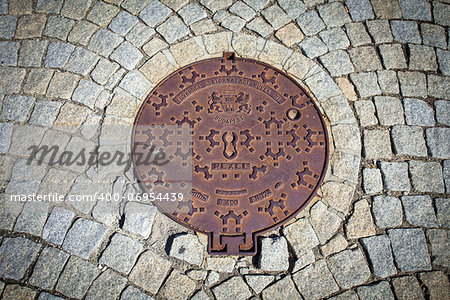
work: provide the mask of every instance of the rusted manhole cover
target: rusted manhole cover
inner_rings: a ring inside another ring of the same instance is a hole
[[[197,62],[177,70],[156,86],[146,99],[136,116],[133,138],[134,151],[145,153],[149,151],[151,145],[156,145],[169,155],[170,163],[161,166],[136,163],[136,153],[134,157],[136,172],[146,193],[154,193],[158,199],[154,203],[172,219],[187,227],[208,234],[208,252],[214,254],[253,255],[256,251],[256,236],[261,233],[276,228],[297,214],[314,196],[324,176],[328,160],[328,139],[324,120],[310,96],[291,78],[277,69],[259,61],[234,57],[233,53],[225,53],[224,57],[215,58]],[[173,201],[165,194],[180,193],[185,193],[182,201]],[[178,137],[192,132],[192,137],[184,141]]]

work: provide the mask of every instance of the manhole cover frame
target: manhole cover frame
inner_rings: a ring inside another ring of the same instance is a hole
[[[230,237],[225,243],[224,249],[220,250],[212,249],[212,241],[215,237],[213,232],[183,222],[174,215],[166,210],[156,202],[155,203],[159,210],[171,219],[189,229],[199,232],[208,236],[208,253],[215,255],[255,255],[258,247],[257,236],[273,230],[285,224],[294,218],[313,200],[322,184],[329,167],[330,143],[331,143],[326,121],[326,119],[311,93],[306,90],[295,78],[283,71],[267,63],[255,59],[236,57],[233,52],[224,52],[223,56],[209,58],[193,62],[177,69],[169,74],[159,81],[157,85],[148,93],[138,111],[134,122],[132,138],[132,148],[135,144],[135,138],[136,136],[135,129],[138,123],[147,103],[151,103],[150,99],[155,91],[156,91],[174,75],[199,64],[223,60],[224,62],[238,60],[253,63],[270,69],[291,81],[310,101],[316,111],[323,130],[324,150],[323,168],[315,185],[308,198],[304,200],[302,204],[282,220],[264,228],[261,228],[252,232],[251,241],[253,248],[243,251],[239,247],[242,243],[240,235],[224,235]],[[150,193],[146,186],[142,184],[141,174],[136,164],[136,158],[133,154],[133,159],[134,171],[138,179],[140,186],[145,193]],[[219,238],[223,237],[219,233]]]

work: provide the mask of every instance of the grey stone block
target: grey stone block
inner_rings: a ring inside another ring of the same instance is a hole
[[[365,168],[363,170],[363,185],[365,193],[369,194],[380,193],[381,193],[383,189],[381,173],[379,169],[375,169]]]
[[[393,20],[395,21],[391,21],[392,34],[393,34],[395,40],[401,43],[409,43],[420,44],[422,40],[420,35],[419,32],[417,23],[412,21],[399,21]]]
[[[401,203],[399,199],[394,197],[388,196],[375,196],[372,205],[372,209],[375,220],[376,225],[381,228],[387,228],[400,226],[402,224],[403,220],[402,221],[403,216]]]
[[[57,16],[49,16],[48,20],[47,21],[46,26],[43,32],[43,35],[59,39],[63,41],[65,41],[68,35],[75,23],[75,21],[63,17]]]
[[[96,266],[82,259],[75,256],[71,256],[62,273],[59,278],[55,290],[69,297],[74,298],[82,298],[91,284],[93,280],[97,277],[100,271]]]
[[[315,35],[323,29],[325,28],[325,25],[318,15],[314,10],[311,10],[299,16],[296,20],[302,31],[306,36],[311,36]]]
[[[18,56],[18,52],[20,47],[20,43],[16,42],[6,41],[2,42],[0,42],[0,66],[17,66]]]
[[[437,98],[446,99],[450,99],[450,77],[448,76],[441,76],[431,75],[432,74],[428,75],[428,92],[430,96]]]
[[[88,46],[88,49],[101,55],[108,57],[113,51],[124,39],[118,35],[114,33],[104,29],[100,29],[93,35]]]
[[[66,17],[77,20],[81,20],[85,15],[87,11],[91,5],[91,1],[89,0],[66,0],[63,7],[61,11],[61,14]]]
[[[239,17],[232,15],[223,20],[221,24],[224,28],[225,28],[230,30],[234,32],[239,32],[245,25],[245,20]]]
[[[333,77],[336,76],[340,76],[348,74],[354,72],[353,66],[348,55],[345,51],[341,50],[337,50],[328,53],[320,57],[320,60],[330,73]],[[308,39],[311,40],[317,37],[313,37]]]
[[[245,299],[250,297],[251,293],[249,287],[245,283],[243,279],[239,276],[235,276],[229,279],[211,289],[217,300],[223,300],[231,298],[234,299]]]
[[[433,48],[428,46],[418,45],[413,45],[408,45],[409,51],[409,66],[410,70],[434,71],[437,71],[437,67],[436,54]]]
[[[154,298],[142,292],[141,290],[134,286],[130,285],[121,293],[121,295],[120,299],[123,300],[154,300]]]
[[[42,40],[25,40],[20,44],[22,44],[21,48],[19,52],[19,56],[18,65],[25,67],[40,67],[42,64],[42,58],[47,48],[48,41]]]
[[[405,57],[401,45],[397,44],[384,44],[379,46],[378,46],[383,62],[384,65],[386,69],[399,69],[406,68],[407,66]]]
[[[377,276],[384,278],[394,275],[398,272],[394,264],[393,259],[391,247],[389,238],[385,235],[379,235],[361,239],[361,243],[368,255],[370,261],[371,267],[372,272]]]
[[[159,24],[166,20],[172,12],[171,9],[166,6],[160,2],[156,0],[151,2],[139,13],[139,18],[146,23],[149,27],[154,27]]]
[[[417,72],[398,72],[398,75],[400,83],[401,92],[404,97],[416,97],[425,98],[427,97],[426,78],[425,74]]]
[[[72,95],[72,101],[74,101],[85,105],[92,109],[93,109],[96,101],[98,97],[103,89],[103,87],[91,81],[86,80],[82,79]]]
[[[23,122],[27,119],[29,113],[32,106],[35,101],[35,98],[28,96],[12,95],[4,96],[0,119],[12,121]]]
[[[39,295],[38,300],[63,300],[64,298],[59,297],[46,292],[41,292]]]
[[[321,55],[325,54],[327,52],[327,48],[325,44],[316,36],[313,36],[302,41],[299,45],[302,50],[305,54],[307,56],[310,58],[314,58]]]
[[[0,247],[0,253],[3,253],[0,257],[0,276],[3,277],[13,279],[18,281],[23,278],[28,268],[35,259],[37,255],[40,248],[40,245],[30,240],[26,239],[22,237],[17,237],[15,238],[4,238]]]
[[[142,59],[143,57],[142,53],[129,42],[125,41],[111,54],[110,58],[117,62],[123,67],[129,70],[131,70],[135,68]]]
[[[345,28],[348,36],[353,46],[359,46],[372,43],[371,39],[365,28],[364,24],[359,22],[360,23],[350,23],[345,25]]]
[[[305,12],[307,8],[301,1],[289,0],[279,0],[278,3],[281,7],[290,17],[290,18],[295,19]]]
[[[444,49],[448,48],[447,47],[445,30],[443,27],[436,25],[432,24],[422,23],[421,26],[421,32],[423,40],[423,44],[429,46],[438,47]]]
[[[171,247],[168,254],[171,256],[179,259],[185,261],[190,264],[200,266],[203,261],[203,250],[204,246],[198,240],[197,236],[190,234],[180,234],[174,236]]]
[[[63,5],[64,1],[62,0],[38,0],[36,6],[35,11],[37,12],[41,12],[49,14],[59,14]]]
[[[372,130],[364,130],[363,142],[364,148],[364,155],[366,159],[388,159],[392,157],[392,153],[389,133],[388,130],[380,129],[376,129]]]
[[[141,236],[146,239],[149,237],[157,210],[155,206],[142,204],[142,203],[131,202],[126,205],[125,210],[125,220],[123,226],[124,230]]]
[[[109,29],[118,34],[123,36],[127,34],[138,22],[138,19],[134,16],[125,11],[121,11],[111,22],[108,27]]]
[[[420,156],[425,157],[427,156],[427,149],[425,144],[425,140],[423,136],[423,132],[422,128],[414,126],[409,126],[397,125],[393,127],[391,132],[395,154],[400,155]]]
[[[405,98],[403,101],[405,112],[405,117],[407,125],[428,126],[434,126],[435,124],[433,109],[424,101],[417,99],[409,98]]]
[[[260,269],[267,271],[273,271],[278,272],[287,271],[289,267],[289,254],[285,237],[269,237],[262,239],[261,248],[261,253],[258,259],[258,264]]]
[[[437,122],[445,125],[450,126],[450,101],[444,100],[436,100],[435,103],[436,118]]]
[[[7,153],[9,149],[11,143],[11,139],[13,131],[13,124],[9,123],[2,123],[4,122],[0,123],[0,153]]]
[[[354,83],[361,98],[372,97],[370,96],[380,95],[381,91],[379,86],[377,82],[377,76],[375,72],[365,72],[363,73],[356,73],[350,74],[350,77],[353,83]]]
[[[433,2],[433,13],[435,22],[440,25],[446,26],[450,26],[450,21],[448,17],[450,13],[450,5],[435,1],[437,2]]]
[[[434,210],[430,196],[426,195],[421,196],[404,196],[401,198],[405,213],[406,220],[412,225],[426,227],[437,227],[438,223],[435,215]]]
[[[129,237],[125,236],[121,234],[114,234],[110,242],[107,247],[102,254],[99,261],[100,264],[105,264],[110,267],[119,272],[127,274],[130,272],[136,261],[138,256],[143,250],[143,246],[138,242]]]
[[[435,204],[438,222],[440,227],[450,227],[450,200],[447,198],[436,198],[435,200]]]
[[[396,295],[398,300],[409,300],[407,299],[416,300],[424,300],[425,298],[423,292],[417,279],[413,276],[405,276],[401,277],[393,278],[392,284]]]
[[[127,282],[126,278],[125,278],[120,275],[109,269],[108,269],[95,279],[90,288],[85,298],[85,299],[89,300],[104,299],[117,299],[124,288]]]
[[[416,191],[421,192],[444,193],[444,186],[442,169],[441,165],[437,162],[429,162],[413,161],[409,161],[409,169],[411,176],[413,186]]]
[[[450,76],[450,51],[440,50],[442,49],[436,49],[437,56],[438,60],[439,66],[440,71],[445,75]]]
[[[33,272],[29,280],[31,284],[47,290],[52,290],[55,286],[60,275],[66,263],[69,258],[69,254],[56,248],[50,247],[44,248],[39,257],[36,264],[33,269]]]
[[[399,0],[401,9],[403,14],[404,19],[410,19],[426,21],[431,21],[431,5],[425,0]]]
[[[388,126],[399,124],[404,124],[403,109],[402,104],[400,99],[394,97],[384,96],[375,96],[374,100],[377,111],[378,118],[381,125]]]
[[[73,45],[65,43],[58,42],[54,42],[49,45],[44,65],[47,68],[60,68],[64,67],[75,48]]]
[[[91,37],[97,29],[98,27],[95,25],[87,21],[83,20],[76,24],[70,33],[68,37],[68,41],[72,43],[78,43],[84,46],[86,46],[88,43]]]
[[[355,21],[361,21],[370,19],[374,19],[374,15],[371,4],[369,0],[347,0],[345,3],[349,10],[349,12],[354,22]]]
[[[273,5],[263,10],[261,13],[270,24],[276,30],[282,27],[286,24],[291,21],[291,18],[277,5]]]
[[[378,124],[378,120],[375,116],[375,107],[372,101],[368,100],[359,100],[361,101],[356,101],[354,104],[355,109],[358,115],[360,123],[361,126],[365,127],[372,126]]]
[[[150,38],[152,36],[156,33],[156,31],[143,24],[139,22],[135,25],[125,37],[127,41],[131,42],[134,46],[139,48],[143,46]]]
[[[103,85],[107,83],[109,78],[119,69],[119,65],[118,64],[114,62],[110,62],[109,60],[105,59],[102,58],[97,64],[93,71],[91,73],[91,78],[96,82],[99,84]]]
[[[391,70],[379,70],[381,71],[377,71],[378,82],[382,93],[387,94],[399,94],[400,90],[399,88],[399,84],[396,72]]]
[[[393,163],[385,162],[380,162],[380,167],[383,175],[384,185],[388,191],[409,191],[411,186],[410,185],[408,175],[408,164],[405,162],[391,162]]]
[[[171,267],[171,263],[167,260],[157,255],[150,251],[146,251],[140,256],[129,277],[129,280],[145,290],[151,293],[156,294],[161,286]]]
[[[377,298],[389,300],[393,300],[395,299],[391,289],[389,283],[385,281],[384,281],[368,286],[362,286],[357,288],[357,292],[360,299],[377,299]]]
[[[86,19],[99,26],[104,27],[108,25],[111,21],[118,13],[121,10],[115,6],[107,3],[101,2],[97,2],[94,6],[90,11]]]
[[[346,11],[341,3],[337,2],[332,3],[321,6],[318,7],[318,10],[321,17],[324,21],[328,28],[329,27],[339,27],[351,22],[351,20]]]
[[[346,49],[350,44],[350,43],[345,33],[341,28],[337,27],[338,28],[334,28],[327,30],[323,31],[319,33],[320,37],[324,42],[327,46],[330,51],[336,50],[339,49]]]
[[[21,213],[18,218],[14,227],[14,230],[20,232],[24,232],[35,235],[40,236],[42,232],[46,219],[47,219],[49,203],[47,202],[26,202]]]
[[[182,18],[187,25],[190,25],[198,21],[207,17],[206,13],[198,4],[194,3],[190,3],[178,11],[178,13]],[[249,7],[242,2],[236,2],[230,9],[231,12],[236,14],[241,17],[246,19],[248,21],[254,16],[255,12]],[[233,11],[233,6],[236,11]],[[248,16],[249,18],[244,17]]]
[[[345,250],[332,256],[328,260],[328,265],[335,278],[337,282],[341,288],[347,289],[360,284],[364,283],[370,276],[370,270],[360,249],[354,250]]]
[[[14,35],[17,23],[17,17],[12,15],[2,15],[4,16],[0,16],[0,38],[5,39],[11,39]]]
[[[450,128],[436,127],[434,128],[430,128],[426,129],[426,134],[427,144],[431,153],[432,157],[444,159],[450,159],[450,145],[448,142],[450,139]]]
[[[169,44],[171,44],[177,40],[182,38],[189,34],[189,30],[179,18],[175,16],[172,16],[165,22],[159,26],[158,26],[156,30],[160,33]]]
[[[264,8],[269,2],[269,0],[244,0],[244,2],[255,10],[258,11]]]
[[[52,243],[57,245],[61,245],[75,215],[74,212],[61,207],[54,207],[43,229],[42,237]]]
[[[450,265],[450,254],[448,250],[450,245],[448,235],[448,231],[444,229],[428,229],[427,232],[427,237],[431,244],[432,262],[435,265],[439,265],[448,268]]]
[[[408,229],[392,229],[387,231],[390,239],[396,264],[401,271],[406,272],[425,270],[431,270],[431,264],[424,233],[423,233],[422,229],[417,229],[412,228]]]
[[[367,21],[367,24],[369,32],[375,41],[376,44],[387,43],[393,42],[393,38],[392,34],[388,20],[373,20],[371,21]]]
[[[269,24],[260,17],[256,17],[258,18],[255,18],[245,26],[252,31],[254,31],[263,37],[266,37],[271,34],[274,30]]]
[[[71,56],[65,68],[67,70],[84,76],[88,75],[91,70],[92,70],[99,59],[98,55],[83,48],[77,47]]]
[[[70,229],[66,236],[62,247],[71,253],[75,254],[83,258],[88,259],[93,252],[96,251],[106,236],[107,234],[107,230],[104,226],[99,223],[88,220],[87,219],[79,218],[75,222]]]

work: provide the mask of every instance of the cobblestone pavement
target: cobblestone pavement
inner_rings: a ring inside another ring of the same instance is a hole
[[[68,149],[98,146],[105,132],[104,126],[112,124],[132,124],[136,111],[151,88],[172,70],[203,58],[220,56],[223,51],[235,51],[239,56],[255,58],[273,65],[293,76],[314,95],[328,122],[333,146],[328,174],[318,197],[296,219],[261,238],[261,251],[254,257],[217,257],[206,254],[206,237],[186,230],[149,206],[132,202],[112,208],[110,214],[101,214],[99,205],[24,203],[11,211],[2,200],[0,224],[0,292],[4,299],[188,299],[448,299],[450,294],[448,275],[450,256],[449,238],[450,216],[450,51],[450,2],[418,0],[303,0],[201,0],[193,2],[186,0],[0,0],[0,167],[1,196],[4,201],[9,194],[57,191],[63,195],[87,190],[86,182],[96,183],[90,189],[135,194],[132,171],[119,175],[112,185],[98,183],[107,170],[97,171],[92,168],[60,168],[27,164],[23,145],[51,141]],[[72,125],[70,130],[60,124]]]

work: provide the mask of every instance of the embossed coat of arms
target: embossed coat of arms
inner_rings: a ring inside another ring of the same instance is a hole
[[[226,93],[220,94],[214,91],[208,98],[208,105],[209,103],[208,113],[218,112],[237,113],[245,113],[249,114],[251,111],[251,105],[248,103],[250,99],[250,95],[242,92],[234,93],[236,92]]]

